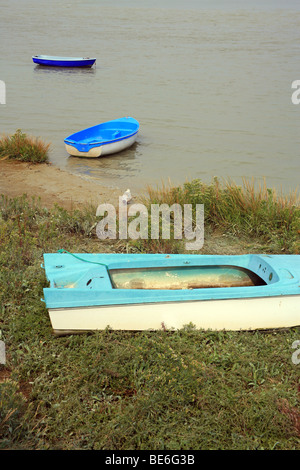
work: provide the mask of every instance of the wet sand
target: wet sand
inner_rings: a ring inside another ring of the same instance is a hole
[[[114,205],[118,204],[119,198],[123,191],[105,187],[91,180],[69,173],[50,164],[35,164],[4,160],[0,160],[0,193],[10,197],[16,197],[25,194],[29,197],[40,197],[42,204],[49,208],[56,203],[61,206],[67,209],[72,209],[79,208],[85,205],[90,204],[110,203]]]

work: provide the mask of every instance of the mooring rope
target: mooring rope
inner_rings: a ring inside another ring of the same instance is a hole
[[[106,269],[108,269],[108,265],[107,264],[95,261],[92,261],[84,259],[75,254],[71,253],[64,249],[60,249],[59,248],[58,253],[66,253],[84,262],[95,264],[101,265],[106,267]]]

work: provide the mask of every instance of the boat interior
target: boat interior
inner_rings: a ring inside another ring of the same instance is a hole
[[[104,123],[88,128],[82,130],[71,135],[65,139],[65,143],[74,143],[76,142],[93,144],[94,143],[99,143],[112,140],[119,139],[135,134],[138,130],[138,125],[129,120],[127,121],[122,119]]]
[[[109,271],[110,280],[113,288],[118,289],[189,289],[212,288],[231,287],[254,286],[265,285],[266,283],[261,277],[247,269],[233,266],[200,266],[165,268],[113,269]]]
[[[264,286],[278,281],[279,277],[274,269],[268,263],[264,262],[258,257],[252,258],[241,258],[239,263],[234,265],[221,263],[192,263],[183,259],[179,264],[172,260],[171,265],[162,265],[159,261],[131,263],[115,263],[99,264],[95,262],[94,267],[87,263],[76,264],[70,269],[62,269],[66,266],[57,266],[51,277],[52,287],[65,288],[92,289],[108,290],[115,289],[176,290],[214,288]],[[221,258],[215,261],[224,261]],[[294,277],[291,275],[287,274],[287,277]]]

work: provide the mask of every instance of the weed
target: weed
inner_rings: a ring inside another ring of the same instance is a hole
[[[28,136],[19,129],[11,136],[4,136],[0,141],[0,157],[4,158],[13,159],[25,162],[38,163],[48,162],[48,156],[50,144],[46,144],[39,139],[31,136]]]
[[[277,194],[275,190],[267,188],[266,184],[257,186],[254,181],[250,182],[244,179],[243,185],[239,186],[232,182],[226,182],[223,186],[216,177],[211,184],[206,184],[197,179],[187,182],[182,186],[176,187],[163,185],[159,189],[148,188],[148,196],[145,201],[149,208],[153,204],[161,204],[166,203],[170,206],[175,203],[180,204],[183,208],[183,204],[191,204],[195,212],[196,204],[204,204],[205,228],[205,233],[209,232],[220,231],[232,236],[246,237],[250,239],[259,239],[260,244],[267,244],[273,251],[289,253],[298,253],[300,246],[300,215],[299,198],[296,191],[289,195]],[[157,240],[139,242],[140,247],[155,251]]]

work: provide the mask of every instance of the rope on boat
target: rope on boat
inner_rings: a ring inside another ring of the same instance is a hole
[[[108,269],[108,265],[104,263],[93,261],[87,260],[80,257],[79,256],[69,252],[64,249],[60,249],[59,251],[58,249],[58,253],[66,253],[84,262],[95,264],[101,265],[106,267],[106,269]]]

